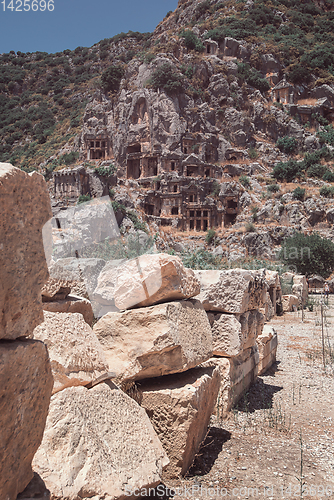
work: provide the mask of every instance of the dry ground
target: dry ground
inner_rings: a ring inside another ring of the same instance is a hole
[[[303,323],[300,311],[286,314],[282,317],[275,318],[272,323],[279,336],[277,363],[265,375],[261,376],[226,420],[212,419],[210,432],[187,478],[166,482],[170,488],[181,488],[174,499],[182,498],[249,498],[286,499],[296,498],[311,499],[334,498],[334,296],[330,297],[329,305],[324,307],[324,327],[326,368],[322,364],[322,341],[319,296],[312,296],[316,303],[313,312],[306,311]]]
[[[170,488],[175,500],[183,499],[198,500],[209,498],[290,500],[288,499],[334,499],[334,306],[334,296],[330,296],[329,307],[324,307],[324,325],[326,368],[323,367],[320,305],[315,305],[313,312],[306,312],[302,323],[301,312],[289,313],[274,319],[272,323],[279,336],[277,363],[264,375],[258,378],[257,382],[243,398],[227,419],[223,420],[213,418],[206,440],[187,477],[173,481],[166,481],[165,486]],[[46,500],[50,497],[41,484],[34,482],[18,498]],[[319,302],[319,296],[313,296],[315,302]],[[180,488],[179,493],[175,492],[175,488]]]

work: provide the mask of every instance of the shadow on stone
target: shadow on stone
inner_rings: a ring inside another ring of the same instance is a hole
[[[186,475],[186,477],[202,476],[208,473],[211,469],[220,452],[222,451],[223,446],[231,437],[231,433],[223,429],[215,427],[210,427],[207,435],[205,440],[202,444],[200,450],[196,456],[193,464]]]
[[[50,491],[46,487],[44,482],[42,478],[35,472],[33,478],[27,486],[24,491],[17,496],[17,500],[26,500],[30,499],[39,500],[50,500]]]

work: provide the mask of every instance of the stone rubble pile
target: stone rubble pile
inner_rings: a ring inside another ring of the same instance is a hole
[[[48,410],[53,382],[47,348],[41,341],[32,339],[34,329],[43,319],[41,288],[47,280],[48,274],[42,239],[43,226],[52,215],[46,183],[42,175],[35,173],[27,174],[9,164],[0,162],[0,357],[0,499],[15,500],[18,494],[23,491],[33,477],[31,464],[34,455],[41,442]]]

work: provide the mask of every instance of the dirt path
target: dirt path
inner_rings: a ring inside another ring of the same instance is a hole
[[[275,318],[272,323],[279,336],[279,345],[276,365],[256,382],[227,420],[219,421],[213,419],[209,435],[187,478],[166,483],[171,488],[181,488],[175,498],[225,498],[242,499],[263,498],[275,500],[296,498],[311,499],[334,498],[334,297],[330,297],[329,307],[325,307],[324,333],[325,337],[326,372],[322,363],[322,346],[320,305],[315,304],[313,312],[306,312],[303,323],[300,311]],[[315,297],[315,303],[320,299]]]

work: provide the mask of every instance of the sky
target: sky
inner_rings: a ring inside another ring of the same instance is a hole
[[[109,38],[121,32],[134,31],[151,32],[170,10],[175,10],[178,0],[52,0],[48,6],[48,0],[0,0],[0,53],[5,53],[11,51],[31,52],[40,51],[53,53],[82,46],[89,47],[105,38]],[[40,10],[45,8],[44,13]]]

